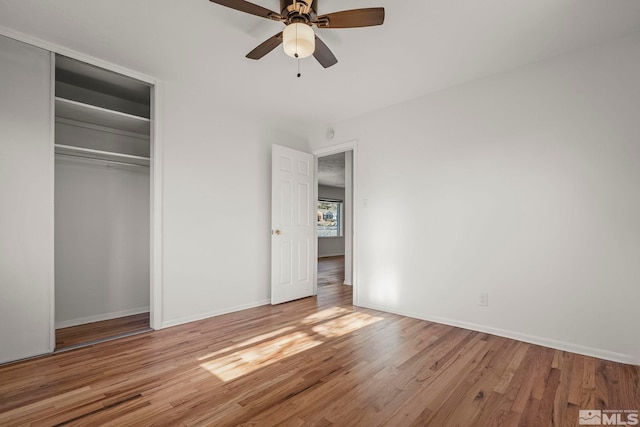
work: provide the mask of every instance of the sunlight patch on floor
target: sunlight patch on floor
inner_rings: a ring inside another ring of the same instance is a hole
[[[252,345],[265,340],[285,333],[295,329],[293,326],[290,326],[257,336],[234,345],[225,348],[198,358],[199,361],[203,361],[229,352],[235,350]]]
[[[329,338],[339,337],[375,323],[384,319],[379,317],[375,317],[365,313],[359,312],[355,312],[329,321],[313,327],[312,330],[317,333]]]
[[[341,307],[335,307],[335,306],[323,310],[308,316],[301,322],[304,324],[308,324],[317,323],[321,321],[326,320],[340,316],[350,312],[351,311]]]
[[[285,358],[315,347],[323,343],[315,340],[308,334],[304,332],[298,331],[290,334],[263,342],[212,361],[199,365],[223,381],[229,381],[279,361]]]
[[[300,322],[304,324],[320,322],[324,319],[332,319],[311,327],[303,326],[300,330],[292,326],[279,329],[275,331],[259,335],[232,346],[216,351],[198,359],[203,362],[199,366],[223,381],[227,382],[282,360],[288,357],[313,348],[324,343],[326,338],[340,337],[375,323],[384,319],[361,312],[355,312],[339,307],[333,307],[307,317]],[[339,315],[346,312],[350,314]]]

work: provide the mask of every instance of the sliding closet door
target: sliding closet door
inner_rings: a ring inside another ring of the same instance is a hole
[[[51,351],[51,317],[53,253],[52,206],[53,194],[52,177],[53,165],[51,139],[51,72],[49,52],[5,37],[0,37],[0,363],[45,353]]]

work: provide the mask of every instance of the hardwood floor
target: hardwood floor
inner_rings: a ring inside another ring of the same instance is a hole
[[[351,286],[329,285],[319,287],[319,296],[276,306],[265,306],[0,367],[0,425],[131,426],[323,425],[352,426],[577,426],[579,409],[640,409],[640,368],[559,351],[495,336],[351,306]]]
[[[335,256],[333,257],[326,257],[318,258],[318,286],[333,285],[341,285],[344,283],[345,275],[344,264],[345,260],[345,256]]]
[[[56,348],[57,350],[74,346],[81,344],[132,333],[134,332],[148,330],[150,325],[149,312],[135,315],[81,325],[56,330]]]

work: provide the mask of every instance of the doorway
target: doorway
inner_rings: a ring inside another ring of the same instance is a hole
[[[354,285],[353,275],[354,245],[353,227],[354,217],[354,176],[353,171],[354,147],[349,146],[342,146],[316,153],[317,159],[317,186],[316,190],[318,207],[317,212],[317,286]]]

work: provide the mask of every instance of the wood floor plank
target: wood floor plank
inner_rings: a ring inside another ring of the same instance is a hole
[[[559,356],[558,361],[558,367],[560,370],[560,376],[557,390],[556,391],[554,399],[552,413],[553,425],[563,425],[567,419],[567,413],[569,405],[570,381],[574,364],[575,355],[564,352],[558,352]]]
[[[383,426],[576,426],[579,409],[640,409],[640,368],[610,362],[458,328],[352,306],[352,287],[335,284],[319,287],[319,296],[276,306],[265,306],[0,367],[0,426],[42,425],[89,426],[208,426],[281,426]]]

